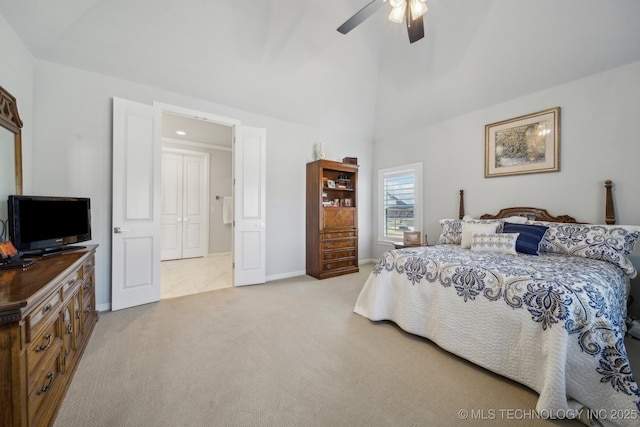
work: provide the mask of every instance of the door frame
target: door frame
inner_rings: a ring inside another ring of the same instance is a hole
[[[154,101],[152,105],[155,111],[156,120],[160,123],[162,122],[162,114],[165,113],[180,115],[189,118],[206,121],[221,125],[232,127],[232,135],[235,135],[235,130],[237,126],[242,125],[240,120],[188,108]],[[232,143],[231,151],[232,153],[232,158],[235,151],[235,144]],[[234,235],[235,233],[232,233],[232,253],[233,255]],[[232,285],[235,286],[235,281],[232,273]],[[159,253],[157,257],[161,257]],[[208,247],[208,240],[207,242],[207,249]]]

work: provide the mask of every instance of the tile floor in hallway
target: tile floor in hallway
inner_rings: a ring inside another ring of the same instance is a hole
[[[161,261],[161,299],[171,298],[224,288],[232,286],[232,266],[231,253],[226,253],[222,254],[212,254],[205,257],[176,260]]]

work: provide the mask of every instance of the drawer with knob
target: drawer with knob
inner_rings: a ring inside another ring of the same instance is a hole
[[[326,250],[336,249],[355,248],[356,246],[356,239],[345,239],[343,240],[337,240],[323,241],[321,244],[321,250],[325,251]]]
[[[57,315],[54,321],[49,322],[38,334],[33,337],[27,348],[27,372],[31,374],[40,361],[46,356],[51,353],[55,353],[56,343],[61,340],[59,333],[59,325]]]
[[[324,240],[336,239],[357,237],[357,230],[351,230],[349,231],[343,231],[327,232],[321,233],[321,239]]]
[[[79,286],[82,281],[82,277],[79,270],[73,274],[65,278],[63,282],[62,292],[63,294],[62,296],[64,300],[71,295],[76,292]]]
[[[356,253],[355,247],[350,249],[344,250],[322,251],[322,257],[323,261],[331,260],[335,260],[345,258],[351,258],[355,257]]]
[[[49,356],[44,358],[42,363],[37,367],[35,371],[28,376],[28,415],[31,425],[38,425],[36,419],[39,418],[39,413],[47,408],[42,404],[47,400],[53,398],[49,396],[56,395],[56,390],[60,385],[60,375],[58,367],[59,358]],[[57,339],[52,345],[51,350],[55,353],[60,353],[61,341]]]
[[[28,317],[27,321],[28,326],[26,331],[27,335],[27,342],[31,342],[33,336],[37,334],[37,330],[39,326],[45,324],[53,318],[57,316],[62,300],[60,288],[52,294],[42,303],[34,309]]]
[[[324,270],[333,270],[345,268],[352,267],[356,266],[356,261],[354,257],[350,259],[336,261],[332,261],[326,262],[323,264]]]

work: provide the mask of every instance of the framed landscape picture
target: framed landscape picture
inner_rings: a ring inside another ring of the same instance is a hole
[[[546,110],[491,124],[485,126],[485,177],[489,177],[559,171],[560,117],[560,107]]]

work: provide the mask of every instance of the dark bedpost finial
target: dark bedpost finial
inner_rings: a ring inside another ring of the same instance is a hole
[[[459,205],[459,219],[461,219],[463,218],[465,214],[464,209],[464,201],[463,197],[464,193],[464,190],[461,189],[460,191],[460,195],[459,200],[460,198]]]
[[[606,224],[612,225],[616,223],[615,213],[614,208],[612,193],[612,189],[613,183],[610,179],[605,181],[606,195],[605,218]]]

